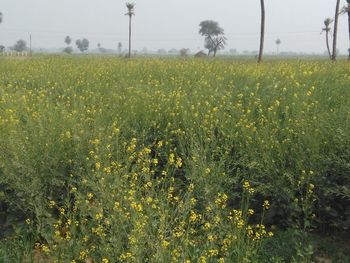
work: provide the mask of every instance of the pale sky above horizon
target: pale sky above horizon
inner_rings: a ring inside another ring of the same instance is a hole
[[[241,52],[245,50],[258,50],[260,26],[260,1],[255,0],[135,0],[135,11],[136,15],[133,19],[133,49],[141,50],[146,47],[148,50],[189,48],[193,51],[203,50],[203,38],[198,33],[200,21],[209,19],[217,21],[224,30],[228,41],[225,50],[236,49]],[[96,48],[98,43],[107,48],[117,49],[118,42],[122,42],[123,46],[127,48],[128,30],[128,17],[124,15],[126,11],[125,1],[119,0],[30,0],[1,0],[0,9],[4,16],[3,22],[0,26],[0,44],[10,46],[20,39],[29,40],[29,34],[32,34],[34,48],[58,48],[65,47],[64,39],[66,35],[72,36],[73,41],[84,37],[90,40],[90,49]],[[276,49],[275,42],[277,38],[281,39],[280,51],[312,52],[321,53],[325,51],[325,36],[320,34],[325,17],[334,17],[335,0],[266,0],[266,31],[265,50],[273,53]],[[342,53],[346,53],[349,45],[347,22],[347,15],[340,16],[339,27],[338,48]],[[345,6],[346,0],[340,2]]]

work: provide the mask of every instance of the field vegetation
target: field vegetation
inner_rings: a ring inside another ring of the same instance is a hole
[[[331,232],[338,237],[349,235],[350,219],[350,71],[348,62],[308,61],[276,61],[259,65],[250,61],[175,59],[135,59],[127,60],[104,57],[60,57],[46,56],[23,60],[7,59],[0,62],[0,262],[264,262],[310,262],[319,258],[333,258],[334,262],[349,262],[348,238],[331,251],[327,251],[334,243],[333,238],[326,244],[312,241],[314,236],[324,236]]]

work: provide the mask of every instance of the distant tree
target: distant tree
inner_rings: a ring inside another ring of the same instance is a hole
[[[335,15],[334,22],[333,42],[332,59],[334,61],[336,60],[337,52],[337,42],[338,24],[339,14],[340,4],[340,0],[337,0],[336,3]]]
[[[265,28],[265,7],[264,0],[260,0],[261,10],[261,22],[260,39],[260,45],[258,59],[258,63],[261,63],[262,59],[264,46]]]
[[[71,44],[72,40],[70,36],[66,36],[64,41],[67,45],[68,46]]]
[[[63,51],[65,53],[69,54],[73,53],[73,48],[69,46],[68,46],[64,48]]]
[[[207,50],[208,48],[208,54],[209,56],[212,51],[214,53],[213,57],[215,57],[218,50],[223,49],[226,44],[226,39],[224,35],[224,30],[219,26],[218,22],[210,20],[204,20],[206,21],[202,21],[199,25],[200,29],[199,30],[199,34],[205,37],[205,40],[204,45]]]
[[[5,50],[5,46],[1,45],[0,46],[0,52],[3,52]]]
[[[14,45],[12,48],[14,50],[18,52],[22,52],[26,50],[27,50],[27,45],[25,41],[23,40],[18,40]]]
[[[184,57],[188,56],[189,50],[188,48],[183,48],[181,49],[180,50],[180,56]]]
[[[78,49],[82,52],[86,51],[87,49],[88,51],[89,44],[89,40],[88,40],[85,38],[81,40],[77,40],[76,43]]]
[[[322,28],[322,32],[325,32],[326,34],[326,45],[328,53],[330,59],[332,59],[332,55],[330,50],[329,41],[329,34],[331,30],[330,24],[331,25],[333,21],[334,20],[330,18],[326,18],[324,21],[324,26],[326,27]]]
[[[3,19],[3,14],[4,13],[0,12],[0,23],[2,23]]]
[[[158,49],[157,52],[159,55],[165,55],[167,53],[165,49],[161,48],[162,49]]]
[[[121,53],[122,51],[122,44],[120,41],[118,44],[118,53]]]
[[[71,54],[73,51],[73,49],[70,45],[72,41],[71,37],[70,36],[66,36],[64,40],[64,41],[67,45],[67,47],[63,49],[63,53],[64,52],[68,54]]]
[[[350,0],[347,0],[347,5],[343,7],[342,11],[340,12],[343,14],[347,14],[348,16],[348,27],[349,43],[349,47],[348,51],[349,53],[348,58],[350,61]]]
[[[178,54],[179,52],[177,49],[173,48],[172,47],[169,51],[168,49],[168,53],[171,54]]]
[[[135,6],[135,4],[133,3],[126,3],[127,11],[128,12],[124,15],[127,15],[129,18],[129,47],[128,56],[130,59],[131,55],[131,24],[132,16],[136,15],[135,14],[134,10]]]
[[[211,39],[205,38],[204,48],[207,49],[208,49],[208,54],[206,55],[210,56],[210,55],[213,51],[214,50],[213,46],[213,42],[211,41],[209,40]]]
[[[277,54],[279,54],[279,45],[281,44],[281,40],[279,39],[278,39],[275,41],[277,49]]]
[[[218,36],[210,39],[211,38],[206,38],[204,47],[207,49],[208,49],[208,57],[213,51],[213,56],[215,57],[218,50],[219,50],[223,49],[226,44],[226,40],[227,40],[225,36]]]

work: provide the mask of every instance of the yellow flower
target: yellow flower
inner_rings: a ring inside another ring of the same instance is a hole
[[[170,242],[165,240],[163,240],[162,243],[162,247],[167,248],[169,246]]]
[[[250,184],[249,181],[245,181],[243,185],[244,190],[245,189],[249,189],[250,188]]]
[[[263,208],[266,209],[268,209],[270,205],[268,200],[265,200],[263,204]]]
[[[168,161],[170,165],[174,164],[175,160],[175,156],[174,153],[171,153],[169,156],[169,157]]]
[[[98,213],[95,215],[95,219],[98,220],[102,219],[103,215],[102,213]]]
[[[213,257],[218,255],[219,253],[217,249],[212,249],[208,251],[209,257]]]
[[[175,164],[177,168],[181,168],[182,166],[182,160],[179,156],[176,161],[176,164]]]
[[[55,201],[51,200],[50,200],[48,204],[49,208],[53,208],[55,205],[56,204]]]
[[[51,251],[50,250],[48,246],[44,245],[42,245],[42,251],[47,254]]]

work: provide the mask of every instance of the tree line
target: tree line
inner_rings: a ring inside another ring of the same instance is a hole
[[[335,13],[334,18],[326,18],[323,22],[324,26],[321,33],[325,31],[326,37],[326,46],[329,58],[335,62],[337,55],[337,40],[339,15],[344,14],[348,15],[349,46],[348,53],[349,51],[348,58],[350,61],[350,0],[346,0],[346,5],[340,10],[340,0],[336,0]],[[199,23],[199,34],[204,37],[204,46],[208,51],[208,57],[211,53],[215,57],[218,51],[224,48],[227,43],[227,38],[225,37],[224,30],[219,26],[218,22],[210,20],[205,20]],[[264,50],[265,28],[265,19],[266,15],[265,10],[265,0],[260,0],[261,17],[260,30],[260,40],[258,58],[258,63],[262,62]],[[126,3],[127,12],[124,14],[129,17],[128,34],[128,57],[131,58],[132,34],[132,17],[135,16],[135,3]],[[75,43],[77,47],[82,53],[89,49],[89,40],[85,38],[81,39],[77,39]],[[20,52],[27,49],[26,42],[23,40],[18,40],[11,48],[16,51]],[[70,54],[74,51],[71,45],[72,41],[71,36],[66,36],[65,40],[66,46],[63,51]],[[329,36],[332,30],[331,26],[333,23],[333,35],[332,52],[329,41]],[[278,39],[275,41],[277,48],[277,54],[280,46],[282,40]],[[3,13],[0,11],[0,23],[3,23]],[[121,52],[122,46],[120,41],[118,44],[118,51]],[[98,43],[98,47],[101,52],[105,50]],[[0,51],[3,51],[5,47],[1,45],[0,47]]]

